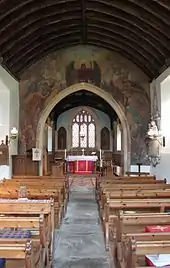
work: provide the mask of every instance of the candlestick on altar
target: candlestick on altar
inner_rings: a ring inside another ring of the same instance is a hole
[[[82,150],[82,155],[84,155],[84,147]]]
[[[104,160],[100,159],[100,168],[104,167],[103,166],[103,161]]]
[[[102,157],[102,153],[100,148],[100,161]]]
[[[65,161],[67,157],[66,152],[66,148],[65,150]]]

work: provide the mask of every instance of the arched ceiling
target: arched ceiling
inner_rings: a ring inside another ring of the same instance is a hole
[[[89,92],[85,90],[81,90],[81,91],[76,92],[69,95],[60,101],[53,109],[50,115],[51,119],[56,122],[59,115],[63,113],[64,112],[76,107],[83,106],[88,106],[101,111],[108,115],[110,119],[111,122],[116,121],[118,117],[116,113],[108,103],[103,99],[99,96],[91,92]]]
[[[150,80],[158,75],[162,67],[169,65],[170,51],[170,0],[38,0],[0,0],[0,59],[3,65],[14,75],[19,78],[22,71],[49,53],[56,50],[78,44],[86,44],[95,45],[118,52],[133,62],[149,76]]]

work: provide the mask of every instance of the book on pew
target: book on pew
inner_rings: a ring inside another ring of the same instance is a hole
[[[147,255],[145,256],[146,262],[148,266],[161,267],[165,267],[167,268],[167,266],[170,267],[170,254],[157,254],[155,255]],[[170,232],[170,226],[162,226],[156,225],[158,226],[146,226],[145,228],[145,232],[159,233],[164,232]]]
[[[149,266],[160,267],[165,267],[167,268],[167,266],[170,267],[170,254],[157,254],[155,255],[147,255],[145,256],[147,265]]]

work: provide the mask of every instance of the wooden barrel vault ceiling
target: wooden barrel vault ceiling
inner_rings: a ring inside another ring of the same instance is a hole
[[[72,46],[78,44],[85,44],[94,45],[118,52],[133,62],[146,73],[151,80],[158,75],[162,69],[169,65],[170,51],[170,0],[0,0],[0,56],[1,64],[19,79],[22,72],[28,67],[44,56],[59,49]]]

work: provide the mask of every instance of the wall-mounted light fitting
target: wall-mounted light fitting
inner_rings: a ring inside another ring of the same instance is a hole
[[[18,135],[18,131],[16,127],[12,127],[11,131],[10,132],[10,138],[12,139],[16,139]]]
[[[10,131],[10,136],[9,138],[7,134],[6,139],[6,145],[8,145],[9,144],[11,140],[16,140],[18,136],[18,131],[16,127],[12,127]]]

